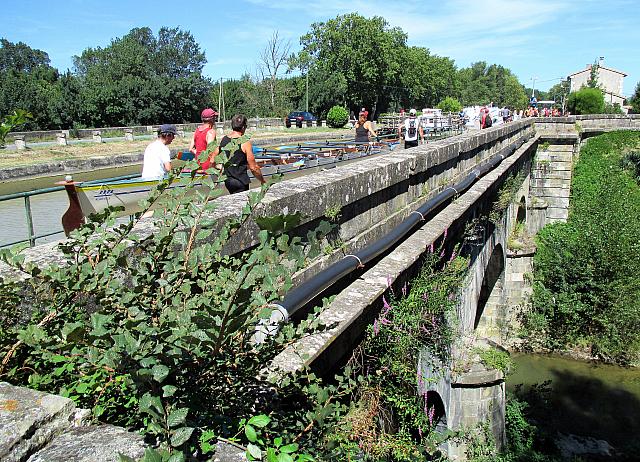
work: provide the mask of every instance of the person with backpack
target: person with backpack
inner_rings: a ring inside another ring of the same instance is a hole
[[[405,144],[404,142],[405,149],[412,147],[418,146],[420,136],[420,140],[424,141],[424,133],[420,121],[417,117],[417,113],[415,109],[410,109],[409,116],[399,127],[399,136],[404,136]]]
[[[486,107],[481,110],[480,128],[483,129],[490,128],[492,125],[492,117],[488,109]]]

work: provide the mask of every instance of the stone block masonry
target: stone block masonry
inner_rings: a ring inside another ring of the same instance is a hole
[[[7,383],[0,383],[0,461],[9,462],[118,462],[118,454],[123,454],[138,460],[144,453],[143,437],[120,428],[106,425],[88,425],[89,411],[76,408],[75,404],[70,399],[25,388],[13,386]]]

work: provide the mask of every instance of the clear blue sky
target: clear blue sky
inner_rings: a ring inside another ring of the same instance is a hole
[[[44,1],[32,0],[2,0],[0,35],[12,42],[20,41],[48,53],[53,66],[63,71],[72,67],[72,56],[80,54],[87,47],[108,46],[112,38],[121,37],[134,27],[149,27],[156,33],[161,26],[177,27],[190,31],[206,54],[208,60],[203,73],[212,78],[236,78],[247,72],[254,75],[259,54],[274,31],[291,43],[293,52],[299,50],[299,37],[309,31],[311,23],[325,21],[341,14],[356,12],[367,17],[382,16],[393,26],[401,27],[409,35],[409,44],[430,48],[432,53],[452,58],[459,68],[477,61],[499,64],[511,69],[525,86],[531,87],[531,77],[537,77],[536,88],[546,90],[561,78],[582,69],[602,55],[606,66],[625,72],[624,95],[631,96],[640,78],[640,0],[439,0],[410,1],[404,0],[330,1],[290,0],[238,0],[230,2],[194,2],[118,0],[105,1],[85,0]]]

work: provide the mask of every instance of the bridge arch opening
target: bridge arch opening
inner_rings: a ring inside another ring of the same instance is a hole
[[[425,402],[425,411],[430,421],[431,429],[441,433],[447,430],[447,422],[445,406],[439,393],[432,390],[427,392],[424,396]]]
[[[516,217],[516,223],[518,224],[522,223],[526,223],[526,201],[524,196],[522,196],[518,204],[518,207]]]
[[[499,243],[494,249],[487,265],[482,283],[476,310],[476,314],[474,324],[474,330],[477,328],[488,304],[493,297],[499,297],[502,291],[504,275],[504,254],[502,246]]]

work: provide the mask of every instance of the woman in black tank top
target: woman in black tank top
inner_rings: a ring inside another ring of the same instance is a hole
[[[247,124],[247,120],[245,116],[241,114],[237,114],[231,119],[232,130],[231,134],[223,137],[218,148],[214,152],[214,158],[223,150],[229,159],[224,166],[224,173],[226,177],[225,185],[230,194],[248,190],[250,181],[247,171],[247,169],[251,170],[255,178],[259,180],[261,184],[265,183],[261,170],[254,157],[252,144],[249,140],[249,137],[245,135]]]
[[[368,112],[366,111],[361,111],[359,115],[359,120],[356,122],[355,127],[356,134],[355,139],[356,142],[368,142],[370,133],[373,137],[377,136],[372,126],[371,122],[367,120]]]

